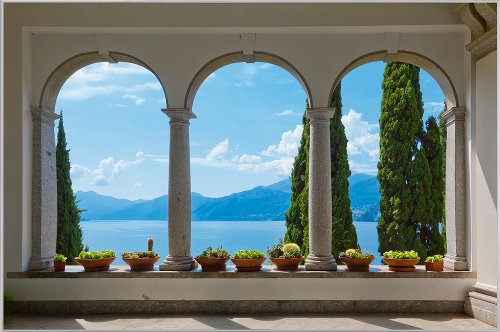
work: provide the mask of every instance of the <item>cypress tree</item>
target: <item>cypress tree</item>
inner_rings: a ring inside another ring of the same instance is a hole
[[[341,84],[339,84],[334,91],[330,105],[336,109],[335,113],[330,122],[331,188],[332,186],[332,255],[337,258],[339,253],[350,248],[357,248],[358,244],[356,230],[352,219],[351,204],[349,196],[349,184],[348,179],[351,174],[349,167],[347,149],[347,140],[345,132],[345,128],[342,122]]]
[[[309,151],[309,143],[310,123],[306,116],[306,111],[302,118],[303,129],[298,154],[295,158],[292,171],[291,178],[292,183],[291,186],[292,193],[291,198],[291,205],[289,209],[285,214],[286,224],[285,242],[292,242],[298,244],[301,248],[303,253],[308,251],[308,173]],[[308,101],[305,108],[308,109]]]
[[[76,198],[72,189],[72,182],[70,176],[70,168],[69,149],[67,149],[66,135],[65,135],[62,112],[59,120],[56,153],[57,183],[57,205],[58,209],[57,226],[57,236],[56,249],[57,253],[65,255],[68,259],[67,264],[75,264],[74,258],[78,256],[83,249],[82,238],[82,231],[80,225],[80,216],[81,210],[78,209]]]
[[[427,225],[427,234],[425,238],[421,236],[427,251],[427,255],[440,254],[444,254],[445,248],[444,236],[439,229],[440,224],[444,226],[445,216],[445,159],[444,144],[442,135],[442,131],[435,117],[431,116],[426,122],[426,132],[422,144],[429,167],[431,180],[429,194],[429,201],[433,203],[428,206],[430,213]]]
[[[380,208],[381,216],[378,222],[377,228],[379,240],[379,252],[382,253],[389,250],[408,250],[413,248],[416,237],[416,227],[411,222],[413,208],[412,191],[409,183],[412,164],[418,150],[417,140],[422,131],[422,113],[423,105],[415,84],[419,77],[419,68],[405,63],[394,62],[386,65],[382,86],[383,94],[381,106],[380,125],[380,159],[378,163],[378,172],[377,177],[379,181],[381,195]]]

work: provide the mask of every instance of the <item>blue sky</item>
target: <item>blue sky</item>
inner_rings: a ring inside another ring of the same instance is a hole
[[[92,190],[101,194],[130,199],[149,199],[168,193],[168,156],[169,132],[168,117],[160,111],[166,106],[162,89],[155,76],[142,67],[125,63],[114,64],[98,63],[84,68],[74,74],[64,85],[57,100],[56,109],[63,112],[72,169],[73,190]],[[301,118],[305,108],[306,96],[298,81],[285,70],[267,63],[237,63],[222,68],[210,75],[200,88],[194,101],[193,112],[199,117],[190,122],[192,190],[206,196],[217,197],[263,185],[274,183],[289,176],[302,131]],[[376,174],[379,147],[378,124],[381,98],[381,84],[385,64],[378,62],[364,65],[349,73],[342,82],[343,121],[348,139],[348,153],[352,173]],[[424,119],[431,115],[437,116],[443,107],[444,96],[434,79],[427,72],[421,71],[421,86],[426,113]]]

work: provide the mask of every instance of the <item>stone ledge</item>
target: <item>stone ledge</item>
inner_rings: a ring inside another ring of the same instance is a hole
[[[90,300],[86,301],[76,300],[74,301],[16,301],[11,303],[13,312],[26,313],[63,314],[77,313],[81,314],[94,313],[104,314],[115,313],[146,313],[151,314],[158,313],[181,314],[179,313],[230,314],[270,313],[291,314],[320,313],[448,313],[464,313],[464,301],[422,300],[398,300],[394,301],[374,300],[248,300],[195,300],[124,300],[100,301]]]
[[[476,278],[476,272],[470,271],[458,271],[426,272],[424,266],[418,265],[414,272],[393,272],[388,270],[387,266],[370,266],[370,272],[347,272],[345,266],[339,265],[337,271],[305,271],[304,267],[300,266],[298,271],[279,271],[275,270],[274,266],[264,266],[262,271],[254,272],[237,272],[233,266],[227,267],[226,271],[220,272],[201,272],[201,268],[191,271],[159,271],[156,265],[154,271],[140,272],[131,272],[128,266],[111,266],[110,271],[100,272],[84,272],[82,266],[66,266],[66,272],[43,271],[7,272],[7,278],[11,279],[50,278],[157,278],[180,279],[199,279],[222,278],[240,279],[251,278],[329,278],[333,279],[340,278],[434,278],[438,279],[443,278],[454,278],[463,279]]]

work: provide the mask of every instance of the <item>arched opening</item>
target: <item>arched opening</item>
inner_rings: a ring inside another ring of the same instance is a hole
[[[193,256],[199,254],[208,246],[217,247],[221,245],[231,254],[241,249],[252,249],[264,252],[284,236],[286,228],[284,215],[290,204],[290,182],[289,178],[302,133],[302,121],[308,92],[299,81],[284,68],[268,61],[261,61],[264,56],[256,57],[256,63],[242,63],[242,53],[230,58],[233,63],[227,64],[220,62],[215,66],[206,66],[193,81],[197,82],[200,77],[207,77],[204,81],[196,84],[199,88],[194,89],[193,82],[188,97],[193,92],[192,110],[198,118],[190,123],[192,191],[205,197],[193,197],[192,250]]]
[[[355,61],[337,79],[336,87],[341,83],[342,105],[342,122],[345,128],[347,140],[347,150],[351,174],[349,181],[349,194],[351,202],[351,209],[358,236],[358,241],[362,250],[375,254],[376,258],[373,264],[380,264],[381,258],[379,251],[379,239],[377,231],[377,223],[380,218],[380,202],[381,198],[380,185],[377,175],[379,171],[380,151],[380,124],[382,93],[382,84],[386,64],[375,56]],[[432,115],[440,124],[440,117],[445,107],[445,94],[439,83],[432,74],[421,68],[419,74],[424,112],[421,119],[425,136],[426,128],[426,122]],[[438,220],[443,227],[444,219]],[[444,160],[440,160],[443,167]]]
[[[107,55],[90,52],[70,58],[55,69],[45,83],[40,99],[40,107],[33,110],[33,205],[41,207],[33,215],[33,248],[31,268],[38,269],[47,266],[55,253],[58,211],[57,183],[58,179],[55,147],[58,130],[52,127],[53,121],[57,116],[55,110],[63,111],[67,145],[71,152],[71,178],[79,209],[83,209],[82,220],[106,220],[147,219],[125,209],[143,201],[138,199],[151,199],[165,194],[167,190],[167,180],[165,165],[157,161],[167,158],[168,135],[167,117],[160,111],[167,103],[164,86],[150,67],[135,57],[119,52],[112,52]],[[91,250],[113,249],[117,252],[145,250],[148,234],[135,241],[129,237],[123,241],[116,241],[115,246],[102,238],[104,224],[83,226],[101,235],[91,240],[92,235],[84,234],[84,245],[89,244]],[[156,218],[166,220],[166,204],[161,210]],[[118,182],[120,175],[128,174],[127,179]],[[152,227],[140,227],[145,231],[152,231]],[[112,227],[108,230],[120,231],[120,227]],[[40,239],[40,229],[47,235]],[[160,174],[160,178],[154,178],[154,173]],[[139,166],[150,169],[140,171]]]

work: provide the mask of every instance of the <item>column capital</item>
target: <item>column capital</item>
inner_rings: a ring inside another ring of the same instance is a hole
[[[190,119],[195,119],[196,115],[192,112],[190,108],[169,108],[167,109],[162,109],[162,112],[167,115],[170,119],[171,123],[175,122],[188,123]]]
[[[464,121],[465,119],[465,115],[466,111],[465,107],[453,107],[442,115],[441,117],[444,121],[445,122],[445,126],[447,127],[456,121]]]
[[[32,116],[33,120],[40,120],[45,123],[54,124],[54,121],[60,118],[60,115],[59,115],[54,112],[50,110],[38,107],[31,107],[30,109]]]
[[[317,107],[315,108],[308,108],[306,112],[306,114],[307,118],[313,121],[329,121],[333,116],[335,112],[335,108],[325,107]]]

